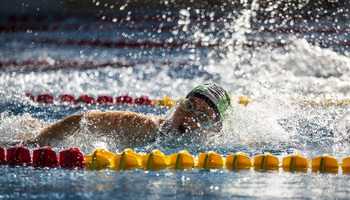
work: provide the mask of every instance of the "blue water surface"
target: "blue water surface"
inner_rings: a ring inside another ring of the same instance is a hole
[[[50,169],[44,169],[36,170],[32,168],[13,168],[2,166],[1,176],[5,178],[2,182],[1,197],[7,199],[97,199],[161,199],[165,198],[174,199],[223,199],[236,198],[253,199],[257,198],[262,199],[268,198],[277,199],[281,198],[292,199],[347,199],[350,194],[346,183],[350,180],[348,175],[305,173],[296,173],[277,171],[263,172],[250,170],[248,171],[233,171],[220,169],[216,170],[176,170],[148,171],[141,170],[125,171],[100,171],[78,170]]]
[[[184,149],[194,156],[212,150],[225,157],[240,151],[251,157],[270,152],[281,160],[288,155],[299,153],[311,162],[312,158],[328,153],[341,163],[342,159],[350,156],[350,120],[349,105],[329,105],[305,103],[301,100],[312,100],[316,102],[326,99],[350,99],[350,89],[349,20],[348,7],[306,16],[260,15],[254,6],[247,6],[234,11],[205,9],[139,10],[106,15],[99,13],[98,17],[72,16],[58,20],[53,17],[41,22],[28,21],[23,24],[9,21],[9,16],[1,16],[1,22],[7,26],[47,25],[58,28],[24,31],[5,29],[0,33],[0,136],[1,143],[37,134],[40,128],[29,129],[26,122],[33,119],[43,121],[46,126],[73,114],[94,110],[128,110],[143,114],[163,115],[171,109],[164,107],[126,105],[101,105],[67,104],[57,101],[53,104],[40,104],[29,100],[24,93],[29,92],[34,95],[49,93],[56,98],[65,92],[76,97],[86,94],[96,97],[106,94],[115,97],[126,94],[135,98],[146,94],[152,99],[159,99],[166,95],[173,99],[179,99],[194,87],[207,82],[214,82],[223,86],[233,99],[233,106],[228,112],[228,117],[221,134],[207,137],[177,136],[133,145],[120,143],[113,137],[92,137],[90,133],[82,132],[74,138],[69,138],[51,147],[57,152],[76,146],[86,155],[90,154],[97,148],[104,148],[117,154],[127,147],[143,155],[156,148],[169,155]],[[0,165],[0,199],[250,199],[348,199],[350,195],[349,184],[350,176],[339,169],[339,173],[313,173],[310,168],[306,172],[264,171],[247,170],[235,171],[222,168],[209,170],[198,169],[149,171],[140,169],[128,171],[107,170],[95,171],[84,169],[68,170],[59,168],[47,169],[36,169],[32,167],[12,167]],[[170,43],[174,41],[185,45],[172,48],[145,48],[131,47],[115,48],[96,46],[47,43],[42,39],[58,39],[63,42],[70,38],[75,41],[97,39],[104,41],[132,40]],[[82,65],[74,67],[48,69],[42,66],[4,65],[12,60],[21,62],[29,59],[36,61],[43,60],[53,63],[58,60],[67,61],[106,63],[119,62],[133,64],[128,67],[117,67],[112,65],[91,67]],[[250,96],[251,102],[246,106],[235,102],[241,96]],[[195,46],[196,41],[207,45]],[[262,11],[274,10],[273,6]],[[281,16],[273,20],[273,16]],[[30,147],[31,152],[36,148]]]

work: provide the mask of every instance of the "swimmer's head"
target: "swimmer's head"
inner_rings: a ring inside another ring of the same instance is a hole
[[[221,130],[222,122],[224,118],[224,114],[226,110],[230,107],[231,103],[230,98],[227,92],[221,87],[215,84],[205,84],[200,86],[199,86],[190,91],[186,98],[182,99],[178,104],[173,117],[172,125],[179,133],[183,134],[190,131],[201,129],[211,130],[217,132]]]

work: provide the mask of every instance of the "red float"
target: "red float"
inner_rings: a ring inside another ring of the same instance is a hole
[[[32,93],[26,92],[25,95],[27,98],[28,96],[30,100],[35,101],[35,99],[34,95],[30,94]]]
[[[0,148],[0,164],[6,164],[5,149],[1,147]]]
[[[77,99],[74,98],[74,96],[67,94],[61,94],[57,99],[58,101],[72,103],[72,104],[76,103],[93,104],[97,103],[100,104],[113,104],[114,100],[112,96],[107,95],[103,95],[99,96],[95,101],[95,98],[85,94],[81,96]],[[127,95],[123,95],[116,97],[115,103],[120,104],[128,104],[143,105],[154,106],[153,101],[149,99],[149,97],[145,95],[142,95],[141,97],[134,99],[131,97]],[[54,103],[54,99],[53,95],[46,93],[37,96],[37,100],[36,101],[40,103]],[[24,94],[31,99],[33,101],[35,101],[35,96],[28,92]]]
[[[37,96],[37,102],[40,103],[45,103],[50,104],[54,102],[54,98],[53,95],[46,93],[42,94],[41,94]]]
[[[127,95],[121,95],[123,96],[118,96],[116,99],[116,103],[119,104],[132,104],[133,102],[133,98]]]
[[[92,97],[87,95],[83,95],[77,99],[76,102],[79,103],[94,104],[96,103],[95,99]]]
[[[31,158],[30,153],[28,149],[22,146],[16,146],[18,147],[13,147],[9,149],[7,149],[7,154],[6,158],[8,165],[13,166],[26,166],[31,165]]]
[[[152,101],[150,100],[148,96],[144,95],[139,98],[136,98],[134,101],[135,104],[140,105],[152,105]]]
[[[76,102],[75,98],[71,95],[67,94],[63,94],[59,96],[58,99],[59,101],[71,103],[75,104],[74,103]]]
[[[60,152],[60,166],[63,168],[77,168],[84,167],[85,165],[85,159],[83,155],[78,148],[70,148],[69,150],[65,150]]]
[[[49,147],[44,147],[33,151],[33,166],[36,167],[53,167],[57,166],[59,162],[58,160],[59,160],[57,156],[55,151],[54,151]]]
[[[99,96],[97,99],[97,103],[102,104],[108,104],[113,103],[113,97],[105,95],[101,95],[103,96]]]

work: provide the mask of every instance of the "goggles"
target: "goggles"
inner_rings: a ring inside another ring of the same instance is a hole
[[[183,98],[185,99],[181,99],[180,103],[180,107],[183,111],[188,112],[192,112],[195,114],[195,118],[198,123],[199,123],[202,128],[207,128],[212,125],[212,122],[208,114],[202,111],[200,111],[195,108],[195,104],[194,101],[188,98]]]

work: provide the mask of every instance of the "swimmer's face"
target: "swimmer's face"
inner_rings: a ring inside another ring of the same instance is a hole
[[[216,122],[215,113],[213,109],[203,100],[199,98],[195,97],[188,97],[190,98],[184,100],[190,101],[191,102],[184,103],[182,107],[180,102],[180,106],[175,111],[172,124],[175,129],[181,134],[183,134],[189,131],[198,130],[198,129],[202,129],[207,125],[211,125]]]

